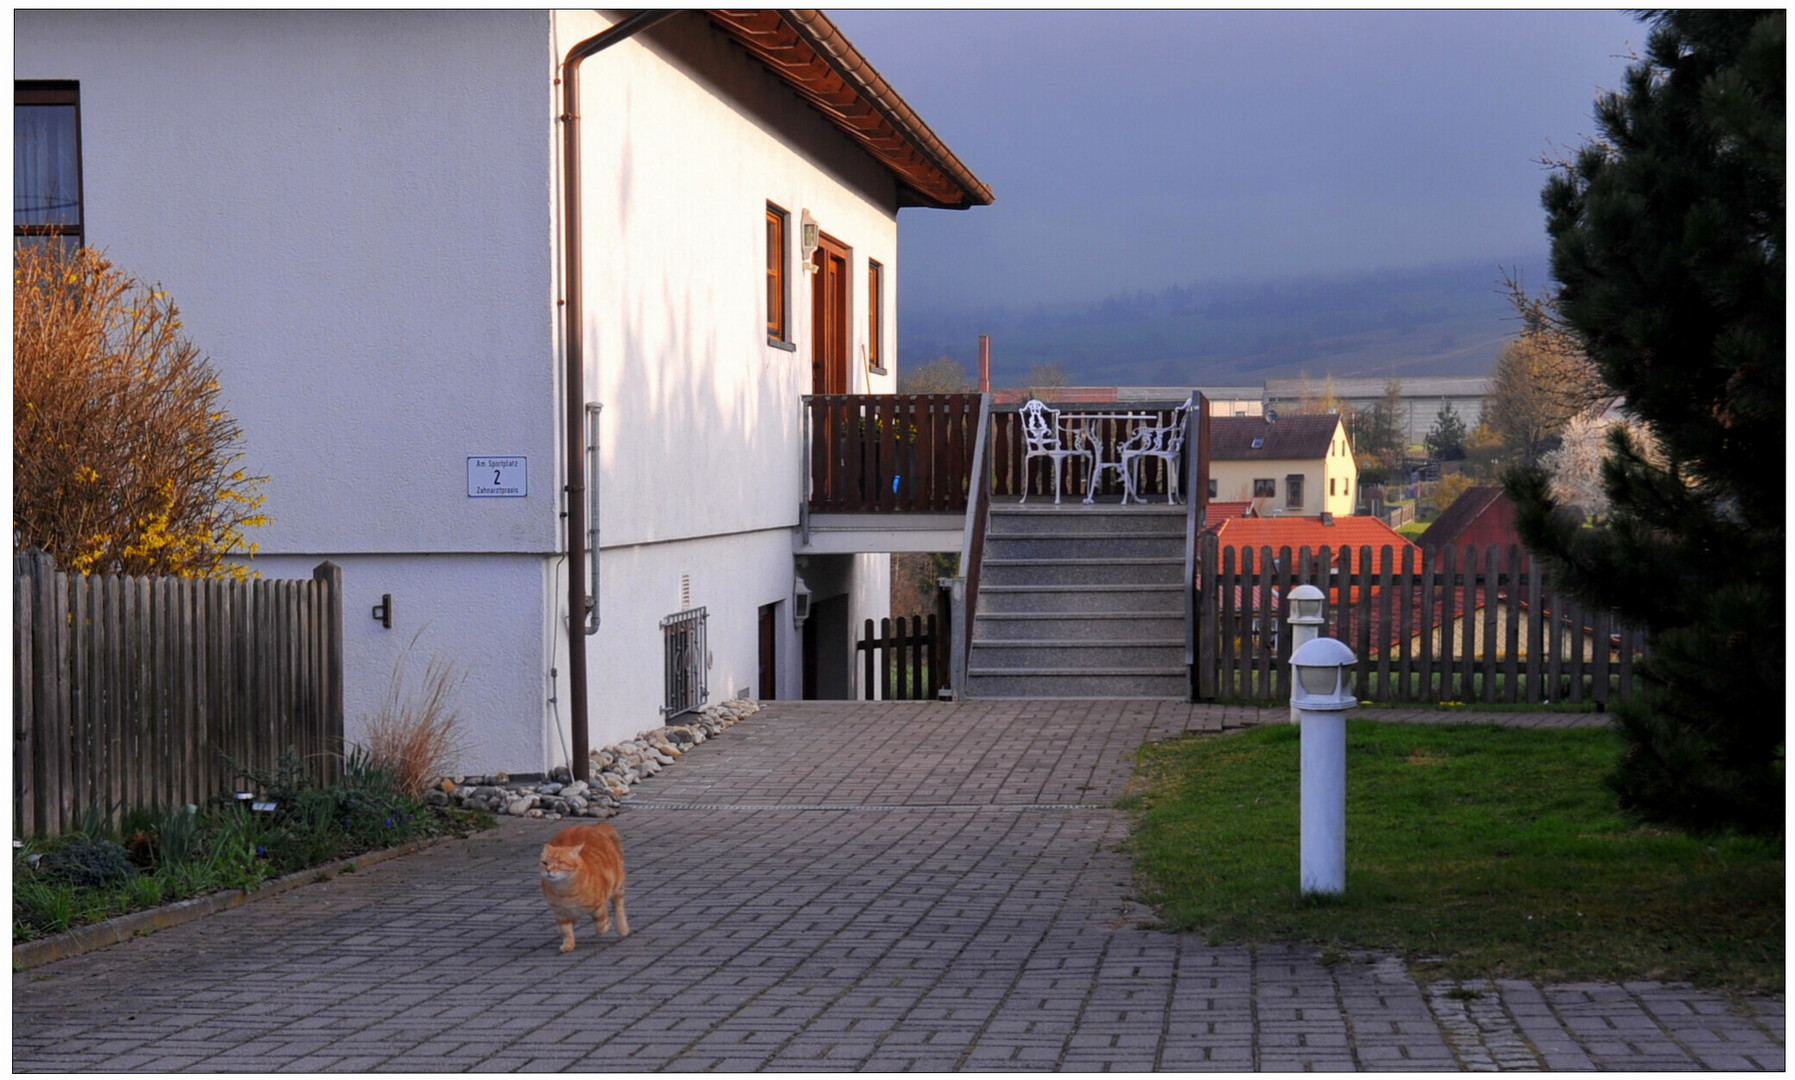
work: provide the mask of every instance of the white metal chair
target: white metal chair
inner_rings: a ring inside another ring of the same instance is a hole
[[[1195,405],[1189,400],[1175,410],[1169,425],[1140,428],[1118,449],[1125,489],[1123,501],[1127,502],[1131,495],[1138,502],[1147,502],[1139,494],[1134,480],[1135,466],[1142,458],[1157,457],[1166,460],[1168,475],[1168,502],[1174,504],[1179,503],[1180,483],[1178,460],[1183,450],[1188,419]]]
[[[1036,399],[1029,399],[1018,411],[1023,431],[1025,450],[1022,503],[1026,502],[1029,463],[1036,457],[1047,457],[1053,461],[1054,500],[1056,505],[1061,501],[1061,486],[1062,464],[1066,458],[1082,457],[1094,462],[1093,451],[1075,446],[1068,447],[1062,440],[1059,412]]]

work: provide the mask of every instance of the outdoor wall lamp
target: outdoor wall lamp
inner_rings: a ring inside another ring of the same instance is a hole
[[[1345,891],[1345,712],[1358,703],[1346,686],[1348,671],[1357,659],[1349,648],[1333,638],[1318,637],[1296,649],[1290,661],[1293,672],[1292,703],[1300,720],[1300,877],[1302,893],[1337,894]]]
[[[795,628],[801,629],[810,612],[811,591],[801,574],[794,573],[794,580],[792,609]]]
[[[814,273],[817,268],[814,262],[814,254],[820,242],[820,227],[812,217],[808,209],[802,209],[800,222],[801,256],[805,271]]]

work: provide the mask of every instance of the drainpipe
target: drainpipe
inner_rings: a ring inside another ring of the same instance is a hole
[[[583,322],[578,71],[583,60],[629,38],[679,12],[658,10],[636,12],[613,26],[572,46],[561,65],[563,154],[564,292],[565,401],[564,406],[568,588],[569,690],[572,733],[572,776],[589,781],[588,689],[585,635],[593,604],[586,587],[587,532],[586,513],[586,405],[583,378]]]
[[[990,339],[988,335],[978,335],[978,389],[980,394],[990,394]]]

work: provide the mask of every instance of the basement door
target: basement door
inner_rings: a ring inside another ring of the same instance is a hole
[[[814,258],[815,272],[813,276],[812,394],[845,394],[849,392],[849,351],[848,294],[850,279],[848,270],[849,254],[846,248],[826,234],[821,234]]]

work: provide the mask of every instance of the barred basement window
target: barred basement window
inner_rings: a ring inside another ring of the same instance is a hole
[[[668,616],[660,622],[664,640],[664,703],[662,715],[669,718],[701,707],[707,701],[706,671],[707,663],[706,608],[700,607]]]

